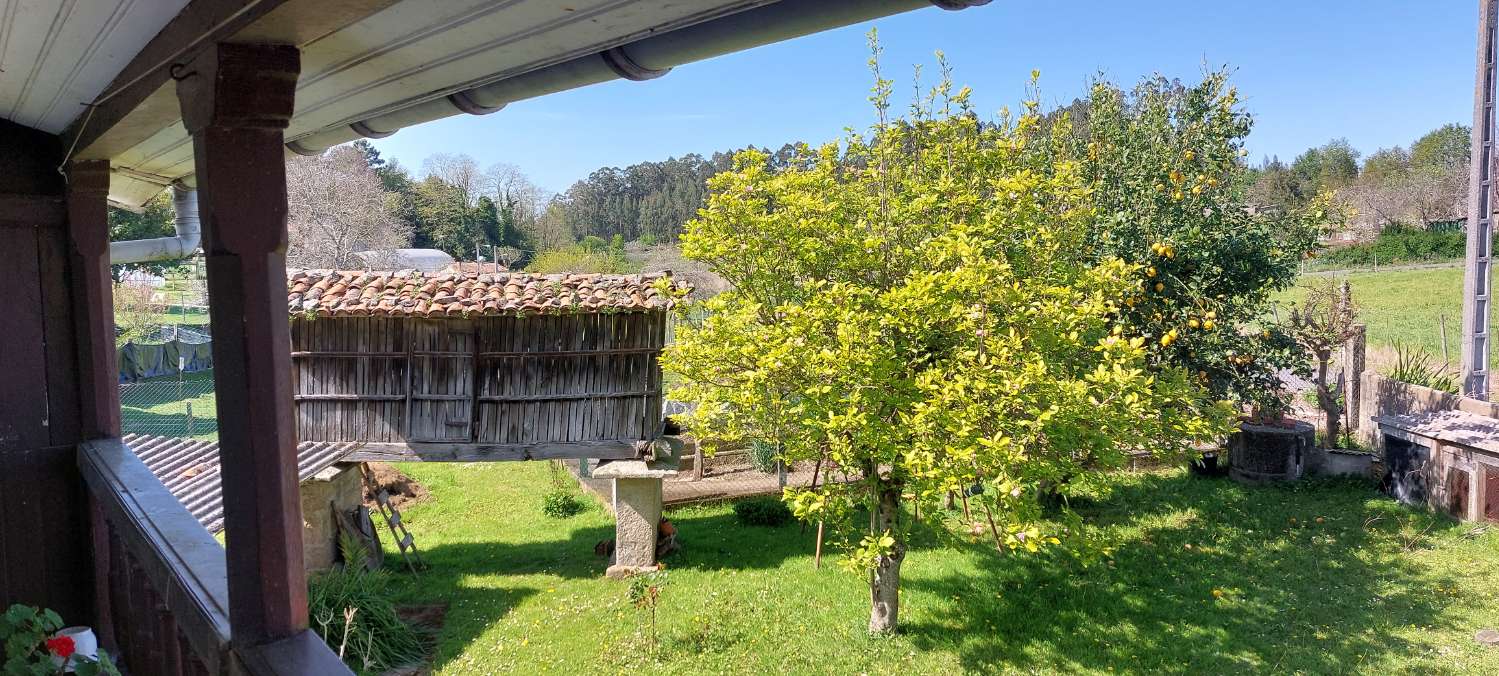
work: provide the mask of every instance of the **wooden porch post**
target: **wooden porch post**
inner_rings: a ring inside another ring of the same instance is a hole
[[[74,320],[78,351],[81,427],[82,438],[89,439],[120,436],[121,430],[117,358],[115,344],[109,245],[110,238],[107,217],[107,198],[109,186],[109,163],[103,160],[75,162],[69,167],[67,197],[69,255],[72,259]]]
[[[66,205],[68,219],[67,246],[72,277],[71,289],[78,369],[79,410],[81,439],[120,437],[119,375],[115,345],[107,208],[109,165],[107,161],[81,161],[69,165]],[[109,649],[117,649],[111,604],[108,530],[96,502],[89,496],[87,514],[93,558],[94,625],[101,644]]]
[[[184,122],[193,139],[208,284],[222,469],[231,634],[234,643],[243,648],[294,635],[307,627],[306,582],[303,562],[285,270],[287,204],[283,132],[292,114],[295,85],[300,66],[298,49],[284,45],[218,44],[182,68],[177,88]]]

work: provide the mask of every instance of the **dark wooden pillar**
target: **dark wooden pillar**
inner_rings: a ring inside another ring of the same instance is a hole
[[[119,375],[115,342],[107,212],[107,200],[109,185],[109,166],[107,161],[74,162],[69,169],[67,200],[69,253],[72,260],[74,317],[79,369],[81,432],[84,439],[119,436],[122,431],[118,390]]]
[[[0,387],[0,563],[0,608],[16,602],[51,607],[71,623],[88,622],[93,590],[82,485],[74,458],[81,432],[80,407],[81,392],[72,287],[79,277],[69,252],[68,191],[63,175],[56,171],[63,159],[63,145],[56,136],[0,119]]]
[[[285,271],[287,209],[283,133],[291,115],[300,53],[292,46],[223,44],[209,49],[183,69],[178,94],[186,126],[193,138],[201,220],[204,232],[222,470],[231,631],[235,644],[245,647],[292,635],[307,627],[306,586],[303,563]]]

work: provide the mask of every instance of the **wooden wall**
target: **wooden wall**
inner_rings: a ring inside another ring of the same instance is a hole
[[[429,319],[368,317],[292,318],[291,330],[300,440],[514,444],[650,439],[656,437],[661,418],[662,386],[658,357],[665,340],[666,316],[663,312]]]
[[[0,607],[16,602],[53,607],[69,622],[87,623],[91,615],[92,580],[82,484],[76,461],[76,444],[81,440],[77,350],[73,325],[66,220],[39,221],[43,195],[61,199],[64,187],[56,170],[61,151],[55,137],[0,120],[0,271],[0,305],[4,310],[5,327],[0,337],[0,485]]]

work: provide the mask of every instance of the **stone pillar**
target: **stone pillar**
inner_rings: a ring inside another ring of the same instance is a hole
[[[658,527],[662,511],[662,478],[618,478],[614,480],[614,501],[616,521],[616,536],[615,559],[607,574],[612,577],[622,577],[638,571],[654,567]]]
[[[593,473],[594,477],[613,479],[613,504],[616,520],[615,557],[605,574],[609,577],[620,579],[655,568],[658,529],[663,507],[663,479],[677,474],[679,460],[683,444],[678,438],[666,437],[654,442],[656,460],[601,461]]]
[[[295,634],[307,628],[306,588],[298,482],[285,269],[287,206],[283,133],[293,112],[295,86],[300,67],[299,50],[287,45],[221,44],[208,48],[182,69],[177,91],[185,126],[192,136],[207,270],[221,455],[231,636],[237,646],[248,647]]]
[[[1354,324],[1351,328],[1352,335],[1343,347],[1343,369],[1345,386],[1344,399],[1345,409],[1348,413],[1348,431],[1356,436],[1361,427],[1369,423],[1362,419],[1361,406],[1363,391],[1363,382],[1362,375],[1365,368],[1366,342],[1366,326],[1362,324]]]

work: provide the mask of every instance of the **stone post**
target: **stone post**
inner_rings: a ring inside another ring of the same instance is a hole
[[[676,475],[683,442],[674,438],[663,438],[669,449],[668,453],[657,452],[657,460],[635,460],[601,461],[593,473],[594,478],[613,478],[613,504],[616,520],[614,560],[605,572],[607,577],[619,579],[654,569],[658,529],[663,507],[663,478]]]
[[[1361,414],[1361,405],[1363,393],[1363,380],[1362,375],[1365,369],[1366,343],[1366,326],[1362,324],[1354,324],[1351,328],[1352,335],[1343,347],[1343,369],[1345,386],[1344,399],[1344,409],[1347,413],[1347,427],[1350,433],[1356,435],[1365,423]]]

